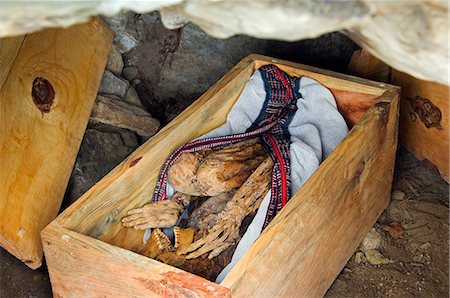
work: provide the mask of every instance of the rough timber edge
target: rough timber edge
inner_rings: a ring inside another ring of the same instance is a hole
[[[34,247],[36,248],[36,244],[38,245],[36,254],[29,251],[24,253],[19,245],[6,237],[0,235],[0,246],[22,262],[31,269],[35,270],[42,265],[44,255],[41,244],[40,235],[41,231],[35,234],[35,243]],[[18,61],[21,53],[25,51],[24,46],[28,39],[32,39],[35,35],[39,36],[46,33],[46,31],[57,31],[65,33],[71,28],[48,28],[36,32],[19,36],[9,37],[5,37],[9,42],[16,41],[15,50],[9,62],[5,65],[7,74],[0,77],[0,90],[3,89],[10,76],[12,70],[17,67]],[[74,27],[84,27],[91,26],[93,31],[97,31],[100,38],[110,45],[112,44],[114,37],[114,33],[105,22],[99,17],[90,17],[86,22],[74,25]],[[53,217],[57,217],[57,211],[61,208],[57,205],[57,210]],[[67,177],[67,184],[70,177]],[[60,205],[63,198],[61,197]],[[100,79],[97,83],[100,84]],[[74,157],[73,164],[75,161]],[[95,98],[91,101],[93,102]]]

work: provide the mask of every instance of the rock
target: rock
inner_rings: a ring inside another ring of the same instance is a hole
[[[403,228],[399,222],[392,222],[388,225],[383,225],[383,229],[389,233],[391,237],[396,238],[394,239],[399,239],[403,238],[404,233],[404,229]]]
[[[124,68],[123,67],[122,76],[122,77],[129,81],[130,82],[134,80],[137,77],[138,73],[138,68],[134,66],[128,66]]]
[[[388,264],[393,263],[393,261],[385,257],[378,251],[374,249],[370,249],[364,252],[364,253],[367,260],[371,265],[375,265]]]
[[[122,161],[132,152],[138,147],[136,135],[132,132],[123,129],[119,129],[110,127],[110,131],[99,131],[95,129],[87,129],[84,136],[75,164],[73,169],[63,205],[64,208],[72,203]]]
[[[113,45],[110,52],[106,68],[110,71],[117,76],[121,76],[122,70],[124,66],[124,62],[121,54],[118,50],[116,46]]]
[[[429,242],[427,242],[419,246],[419,250],[422,251],[428,251],[432,246],[433,245]]]
[[[361,245],[361,250],[364,252],[368,250],[375,250],[379,248],[381,243],[381,235],[377,232],[375,228],[372,228],[371,230],[366,236],[363,241]]]
[[[136,47],[140,39],[139,33],[136,29],[135,19],[136,15],[134,12],[127,11],[123,11],[111,17],[105,17],[103,18],[108,24],[115,33],[114,43],[117,47],[120,53],[125,53]]]
[[[401,201],[403,201],[405,198],[405,193],[401,192],[403,191],[398,190],[394,190],[391,195],[392,200]]]
[[[365,263],[366,261],[366,257],[365,259],[364,253],[360,252],[357,252],[355,255],[355,263],[358,264]]]
[[[292,41],[316,37],[328,32],[343,31],[361,46],[367,48],[370,53],[394,68],[421,79],[435,81],[445,85],[449,85],[448,66],[448,39],[449,25],[448,18],[449,6],[447,1],[426,1],[420,0],[398,1],[375,1],[371,0],[345,1],[193,1],[184,0],[140,1],[119,0],[77,1],[72,0],[43,3],[39,1],[26,1],[26,13],[24,13],[24,1],[2,1],[2,18],[0,18],[0,37],[18,35],[38,30],[47,27],[66,27],[75,23],[86,22],[91,15],[113,15],[124,9],[130,9],[140,13],[163,9],[164,24],[175,26],[181,25],[185,19],[195,23],[208,33],[216,37],[223,38],[239,35],[253,36],[265,40],[274,39]],[[119,49],[123,53],[133,47],[139,39],[135,37],[131,26],[116,32],[116,42],[121,45]],[[132,20],[123,12],[124,17],[104,18],[110,23],[109,18],[121,25]],[[178,14],[164,12],[164,10],[173,5]]]
[[[119,51],[123,54],[129,51],[135,47],[137,46],[138,42],[134,37],[125,32],[117,32],[116,35],[114,42],[117,44]]]
[[[161,71],[160,87],[154,90],[156,97],[167,98],[184,98],[185,100],[179,102],[185,106],[171,108],[179,112],[216,82],[230,69],[240,60],[247,55],[253,52],[255,48],[262,48],[267,42],[265,41],[252,39],[242,36],[235,37],[225,40],[218,40],[208,35],[193,24],[189,24],[182,28],[179,46],[176,52],[169,52]]]
[[[124,101],[130,104],[140,107],[144,109],[144,107],[135,88],[134,87],[130,87],[127,91],[125,96]]]
[[[99,93],[106,94],[115,95],[124,98],[128,89],[129,85],[130,84],[126,81],[116,76],[111,72],[107,70],[104,73],[100,84]]]
[[[128,129],[135,132],[140,135],[145,136],[153,136],[160,127],[159,121],[155,119],[145,110],[136,106],[111,98],[104,96],[98,95],[91,114],[90,119],[93,121],[111,125],[122,128]]]

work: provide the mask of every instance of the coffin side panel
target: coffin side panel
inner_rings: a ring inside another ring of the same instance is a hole
[[[229,290],[205,279],[123,249],[118,248],[92,238],[76,233],[55,225],[51,224],[42,231],[42,239],[47,263],[51,280],[54,297],[135,297],[139,296],[156,297],[225,297]]]
[[[0,93],[0,245],[32,268],[40,267],[42,258],[42,248],[39,233],[57,215],[96,95],[112,42],[113,34],[99,18],[88,23],[64,29],[49,29],[26,36],[22,43],[16,39],[15,48],[20,45]],[[9,51],[12,57],[16,51]]]
[[[403,146],[421,160],[427,160],[436,166],[443,178],[448,182],[450,182],[449,160],[450,156],[449,149],[450,144],[449,139],[450,138],[449,117],[450,87],[436,83],[417,79],[399,71],[392,70],[392,79],[393,83],[402,87],[400,125],[400,141]]]
[[[398,93],[387,92],[381,97],[379,102],[365,114],[363,118],[313,175],[270,224],[246,254],[227,276],[222,285],[231,288],[233,297],[251,297],[255,296],[286,297],[298,296],[307,297],[318,297],[324,294],[389,202],[397,142],[398,120]]]

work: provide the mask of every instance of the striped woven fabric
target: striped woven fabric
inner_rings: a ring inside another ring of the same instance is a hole
[[[259,69],[264,82],[266,97],[262,110],[252,125],[244,133],[220,137],[208,138],[192,141],[174,151],[169,157],[163,166],[155,190],[153,197],[153,202],[166,199],[167,173],[172,164],[177,160],[182,153],[187,152],[194,152],[206,149],[216,149],[254,137],[259,136],[264,148],[269,154],[274,162],[271,185],[271,198],[265,221],[263,230],[267,225],[284,206],[291,197],[290,190],[290,135],[288,131],[288,126],[297,109],[296,102],[298,95],[294,87],[295,83],[294,79],[289,76],[274,65],[266,65]]]

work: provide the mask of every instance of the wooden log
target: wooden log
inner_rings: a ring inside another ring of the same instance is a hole
[[[144,109],[127,103],[120,100],[111,98],[106,96],[98,95],[91,114],[90,119],[95,122],[103,123],[131,130],[142,136],[153,136],[159,128],[160,124],[158,120],[154,118]]]
[[[1,55],[5,53],[5,46],[11,46],[7,61],[2,64],[0,79],[4,80],[0,94],[0,245],[34,269],[41,265],[43,252],[40,237],[41,230],[57,215],[91,110],[106,62],[113,37],[112,33],[99,18],[86,24],[74,26],[66,29],[50,29],[22,37],[0,41]]]
[[[420,160],[427,160],[437,168],[444,179],[450,183],[449,162],[449,138],[450,134],[449,127],[449,109],[450,87],[432,82],[420,80],[399,71],[393,69],[392,76],[392,83],[402,87],[401,111],[400,120],[400,142],[404,147]]]
[[[77,294],[95,296],[114,290],[114,295],[131,296],[155,295],[155,291],[163,289],[169,294],[171,285],[164,280],[158,283],[150,275],[147,288],[131,286],[133,290],[122,289],[123,282],[113,278],[119,272],[135,272],[136,263],[144,264],[159,272],[158,265],[144,256],[133,254],[133,260],[129,260],[131,251],[138,251],[142,246],[143,232],[124,228],[120,221],[129,210],[149,203],[162,165],[174,149],[224,123],[227,115],[252,73],[262,65],[273,63],[292,76],[309,76],[338,94],[336,98],[338,104],[346,103],[349,108],[342,113],[353,128],[349,134],[275,218],[221,285],[231,291],[223,294],[239,297],[254,296],[319,296],[324,294],[389,201],[397,141],[399,89],[393,86],[344,75],[307,66],[257,55],[251,55],[242,61],[187,109],[138,149],[67,209],[44,230],[43,235],[45,251],[48,262],[54,293],[61,295],[70,295],[70,289],[65,286],[78,283]],[[108,267],[101,269],[101,276],[97,272],[99,265],[93,261],[83,261],[83,257],[78,257],[85,267],[83,274],[71,271],[73,261],[69,252],[73,250],[70,245],[58,240],[69,230],[74,236],[83,238],[84,255],[94,254],[98,259],[104,256]],[[372,105],[360,105],[358,101],[354,110],[351,103],[359,94],[364,94],[371,97]],[[198,277],[186,272],[181,276],[185,282]],[[198,295],[205,293],[199,290]],[[360,112],[367,107],[365,113]]]

